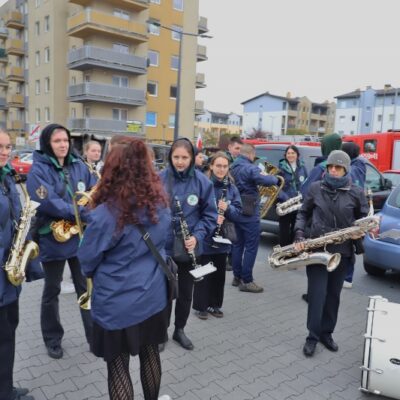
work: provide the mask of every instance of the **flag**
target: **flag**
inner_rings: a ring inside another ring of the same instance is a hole
[[[199,133],[197,137],[196,146],[199,150],[201,150],[203,146],[202,138],[201,137],[201,133]]]

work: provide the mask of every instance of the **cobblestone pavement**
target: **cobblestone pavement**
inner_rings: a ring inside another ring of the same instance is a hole
[[[344,290],[337,329],[334,336],[340,347],[339,353],[331,353],[318,344],[314,358],[306,359],[301,352],[305,337],[306,304],[299,298],[305,289],[306,283],[304,271],[281,272],[272,270],[262,262],[258,262],[255,271],[256,281],[264,286],[264,293],[258,294],[242,293],[230,285],[232,274],[227,272],[226,294],[223,320],[211,317],[205,322],[191,315],[186,332],[196,345],[194,351],[185,351],[170,340],[161,356],[163,369],[161,394],[168,394],[175,400],[229,400],[261,399],[266,400],[352,400],[368,398],[358,390],[360,383],[360,367],[363,351],[363,335],[365,331],[368,297],[360,289]],[[29,284],[25,284],[20,303],[20,323],[17,333],[17,347],[15,367],[15,381],[17,385],[29,388],[37,400],[59,400],[108,399],[105,363],[88,352],[77,305],[73,294],[61,295],[61,317],[65,330],[63,345],[65,355],[60,361],[48,358],[41,336],[39,321],[39,309],[42,281]],[[138,361],[136,357],[131,362],[131,372],[137,399],[143,399],[139,378]],[[368,396],[369,400],[384,399],[377,396]],[[265,249],[258,258],[264,258]]]

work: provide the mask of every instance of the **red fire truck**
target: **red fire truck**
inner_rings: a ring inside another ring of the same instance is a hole
[[[360,147],[360,155],[366,158],[376,166],[378,170],[382,171],[398,169],[400,170],[400,131],[388,131],[390,132],[353,135],[350,135],[343,136],[343,141],[352,142],[357,143]]]

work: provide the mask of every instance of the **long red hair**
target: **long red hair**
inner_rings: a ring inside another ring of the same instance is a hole
[[[101,179],[93,196],[93,201],[92,208],[105,202],[117,215],[117,228],[121,230],[125,224],[136,224],[140,222],[140,216],[145,215],[149,218],[152,223],[158,223],[157,210],[161,207],[168,207],[167,196],[161,181],[153,166],[150,153],[146,144],[140,139],[126,137],[113,146],[106,158]]]

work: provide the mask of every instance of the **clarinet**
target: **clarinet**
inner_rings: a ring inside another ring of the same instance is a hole
[[[184,241],[189,240],[191,236],[189,228],[187,223],[184,217],[182,207],[180,202],[178,198],[176,196],[175,199],[176,213],[179,219],[180,225],[181,230],[183,238]],[[186,249],[191,259],[193,268],[195,269],[199,267],[198,266],[196,258],[194,249],[190,251]],[[196,279],[195,280],[195,281],[199,281],[203,279],[203,277]]]
[[[227,174],[223,179],[223,186],[221,194],[220,201],[225,201],[226,199],[227,190],[228,184],[228,179]],[[221,235],[221,231],[222,225],[223,223],[219,224],[217,224],[217,227],[214,234],[214,238],[216,237],[220,237]],[[218,213],[218,215],[224,216],[225,211],[218,207],[217,211]],[[215,242],[212,246],[212,247],[217,248],[219,247]]]

